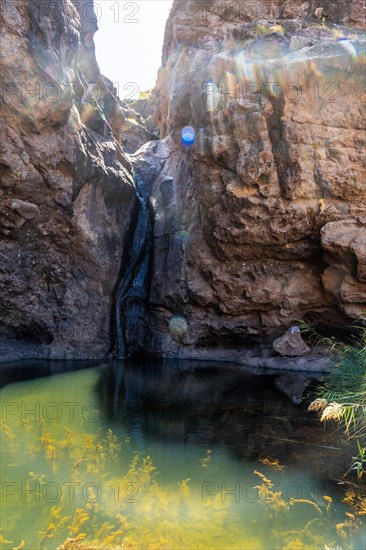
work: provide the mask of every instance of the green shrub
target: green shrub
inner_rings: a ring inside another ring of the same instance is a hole
[[[268,29],[265,25],[264,25],[260,23],[258,24],[257,25],[255,31],[255,35],[258,36],[264,35],[270,33],[269,27]]]
[[[316,343],[328,344],[336,358],[335,365],[327,378],[325,386],[319,390],[319,397],[309,405],[309,411],[321,411],[321,421],[335,420],[343,426],[347,438],[356,440],[358,454],[353,460],[350,470],[356,470],[359,480],[366,472],[366,315],[359,322],[355,327],[357,334],[351,338],[350,342],[346,343],[341,342],[334,338],[324,338],[306,324],[302,322],[302,332],[309,335],[311,340]]]
[[[262,23],[258,23],[255,30],[255,34],[256,36],[260,36],[271,33],[277,33],[284,34],[284,29],[282,25],[276,24],[273,25],[269,27],[267,27],[263,24]]]
[[[276,25],[271,26],[269,30],[271,32],[275,32],[283,35],[284,34],[284,30],[283,26],[279,24],[274,24]]]

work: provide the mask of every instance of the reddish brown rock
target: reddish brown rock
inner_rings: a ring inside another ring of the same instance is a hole
[[[330,265],[335,266],[356,277],[362,282],[366,282],[366,218],[360,218],[356,218],[348,219],[326,224],[321,231],[321,242],[324,253],[324,259]]]
[[[147,321],[147,352],[158,355],[192,357],[231,357],[240,350],[258,347],[264,335],[271,341],[300,318],[330,328],[349,325],[366,303],[363,286],[365,249],[361,229],[366,199],[365,179],[364,48],[362,35],[356,30],[364,27],[361,2],[322,2],[325,19],[319,23],[314,2],[275,2],[258,4],[242,3],[243,9],[237,13],[238,2],[201,2],[176,0],[167,23],[163,55],[156,93],[159,103],[156,115],[163,140],[143,148],[136,156],[145,174],[154,174],[152,201],[156,214],[154,233],[154,260]],[[178,337],[169,333],[169,319],[176,314],[186,319],[187,331]],[[181,145],[181,129],[189,124],[195,128],[197,142],[188,150]],[[343,233],[357,226],[360,238],[344,238]]]
[[[322,278],[325,289],[336,297],[340,307],[349,317],[360,318],[365,310],[366,290],[366,218],[354,218],[326,224],[321,231],[321,242],[324,253],[324,259],[330,266],[325,271]]]

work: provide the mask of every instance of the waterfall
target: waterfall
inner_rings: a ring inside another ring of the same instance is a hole
[[[151,250],[152,217],[149,208],[149,194],[146,189],[142,178],[134,172],[134,179],[138,205],[138,211],[135,229],[126,268],[121,270],[121,275],[115,293],[115,315],[116,353],[118,358],[126,358],[138,349],[143,337],[143,324],[147,294],[147,283]]]

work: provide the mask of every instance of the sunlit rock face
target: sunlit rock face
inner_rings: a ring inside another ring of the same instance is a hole
[[[121,105],[124,116],[124,121],[122,125],[120,137],[121,144],[124,150],[128,154],[135,153],[139,148],[147,142],[159,139],[159,129],[154,117],[156,106],[156,98],[149,92],[145,92],[143,97],[136,99],[128,99],[121,101]]]
[[[1,96],[0,282],[0,359],[5,360],[25,357],[89,358],[103,356],[110,348],[112,301],[135,201],[129,163],[115,138],[119,134],[122,116],[111,84],[101,76],[95,58],[93,36],[96,29],[89,6],[86,17],[85,2],[30,0],[10,0],[1,4],[1,41],[2,83]]]
[[[365,241],[361,234],[365,213],[365,144],[364,81],[365,59],[364,42],[359,30],[364,26],[363,2],[288,2],[182,1],[176,0],[167,23],[162,66],[159,73],[157,92],[159,99],[157,118],[163,140],[146,146],[137,153],[137,161],[149,163],[146,172],[156,171],[151,200],[155,210],[154,257],[147,324],[149,353],[181,356],[237,359],[248,345],[255,347],[264,334],[271,341],[299,319],[330,327],[351,323],[365,307]],[[196,144],[188,148],[181,145],[181,130],[188,125],[195,129]],[[170,330],[172,317],[186,320],[179,332]]]

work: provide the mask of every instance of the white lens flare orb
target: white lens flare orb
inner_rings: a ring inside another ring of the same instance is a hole
[[[188,325],[186,321],[183,317],[177,316],[175,316],[170,319],[169,326],[170,333],[176,336],[181,336],[187,331],[188,327]]]
[[[338,38],[338,43],[346,50],[352,59],[356,59],[357,57],[357,52],[355,47],[352,43],[351,41],[346,38],[340,38],[339,40]]]
[[[190,126],[187,126],[183,128],[182,133],[182,144],[187,147],[191,147],[195,142],[195,132],[194,128]]]

